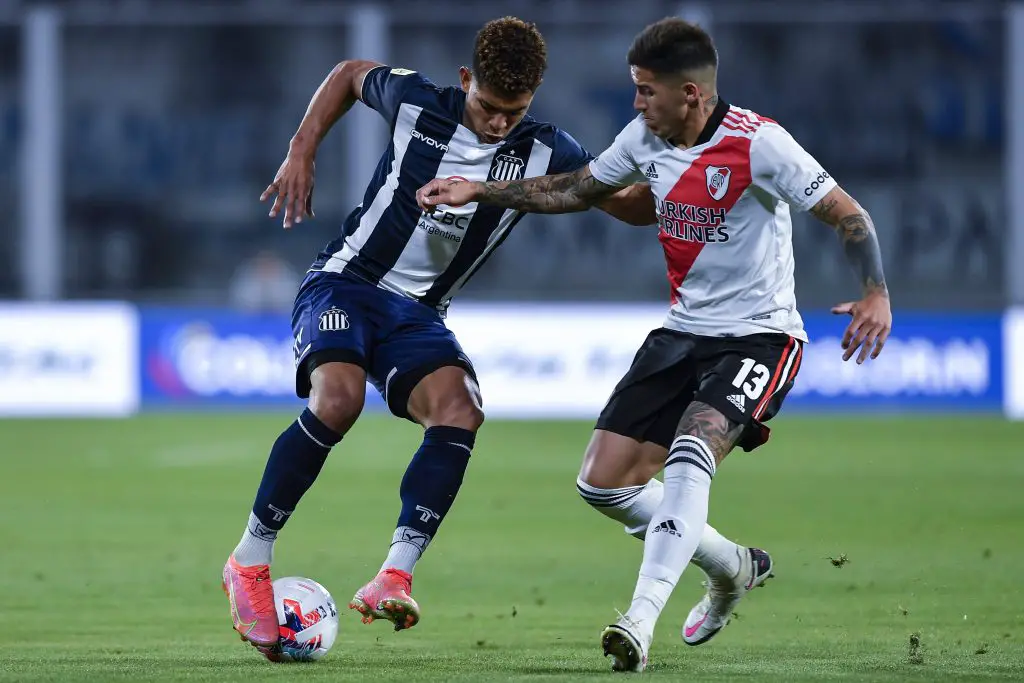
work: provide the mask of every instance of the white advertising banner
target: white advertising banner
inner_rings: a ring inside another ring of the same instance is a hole
[[[476,368],[486,413],[494,417],[535,418],[596,418],[616,384],[629,367],[635,354],[650,331],[660,326],[667,311],[667,306],[598,304],[593,306],[544,304],[458,304],[453,306],[446,324],[454,332]]]
[[[121,303],[62,303],[50,304],[0,303],[0,416],[124,416],[136,412],[139,405],[138,352],[138,314],[133,306]]]

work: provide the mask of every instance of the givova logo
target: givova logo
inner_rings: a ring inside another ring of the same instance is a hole
[[[433,138],[425,135],[414,128],[411,133],[412,137],[423,142],[429,146],[447,153],[448,149],[448,144],[441,143]]]

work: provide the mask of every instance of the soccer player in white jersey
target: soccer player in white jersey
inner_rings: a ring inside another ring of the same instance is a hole
[[[524,213],[472,203],[420,211],[415,191],[434,177],[460,177],[469,180],[507,180],[583,169],[592,158],[568,133],[526,114],[546,67],[546,45],[537,27],[510,16],[487,23],[476,36],[472,68],[460,69],[460,87],[440,87],[415,71],[355,59],[339,64],[318,89],[290,145],[288,155],[262,199],[277,195],[270,216],[284,210],[284,228],[311,216],[314,160],[318,145],[334,123],[359,100],[378,112],[390,126],[390,137],[360,205],[349,214],[338,237],[321,252],[298,291],[292,316],[297,392],[309,405],[273,444],[244,532],[222,571],[235,629],[270,658],[278,658],[280,647],[270,569],[276,537],[318,475],[328,455],[355,422],[363,407],[368,378],[382,395],[392,413],[424,428],[423,443],[413,456],[398,490],[401,508],[389,550],[378,574],[356,592],[349,606],[362,614],[365,622],[384,618],[402,630],[416,625],[421,612],[411,593],[414,567],[445,518],[458,494],[484,416],[473,365],[442,318],[450,300],[511,232]],[[657,222],[647,183],[639,183],[608,197],[598,207],[621,219],[644,226]]]
[[[737,445],[748,452],[767,441],[769,429],[763,424],[777,413],[796,378],[806,337],[795,303],[790,209],[809,212],[835,229],[862,288],[862,299],[836,306],[832,312],[853,316],[843,338],[844,360],[877,358],[891,329],[891,313],[878,241],[869,214],[776,122],[722,101],[716,88],[718,57],[711,37],[698,26],[673,17],[648,26],[637,36],[628,53],[638,115],[594,162],[572,173],[507,182],[467,183],[436,179],[417,193],[422,206],[476,202],[540,213],[581,211],[636,179],[646,179],[654,192],[671,290],[671,306],[662,328],[652,331],[600,414],[576,484],[584,500],[645,541],[642,563],[630,610],[602,633],[602,646],[616,670],[643,671],[657,620],[688,561],[707,573],[708,592],[690,613],[683,628],[683,641],[693,646],[709,641],[726,623],[740,597],[769,578],[773,563],[767,552],[734,544],[706,524],[711,481],[722,460]],[[664,484],[653,478],[663,468]]]

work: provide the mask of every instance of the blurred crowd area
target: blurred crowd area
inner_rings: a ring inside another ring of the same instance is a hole
[[[181,21],[156,24],[68,20],[62,29],[62,86],[66,272],[63,290],[67,298],[122,298],[136,301],[288,308],[295,284],[321,246],[334,236],[373,169],[354,175],[346,166],[349,140],[335,127],[317,158],[316,220],[285,233],[257,198],[273,177],[312,92],[337,61],[367,56],[354,52],[343,3],[338,2],[336,21],[285,23],[190,23],[184,5]],[[954,20],[926,16],[891,21],[859,20],[853,15],[789,21],[805,5],[776,3],[780,15],[770,22],[715,11],[723,3],[703,5],[699,14],[713,30],[721,56],[720,91],[725,99],[782,122],[872,213],[880,233],[895,301],[900,307],[993,309],[1004,304],[1003,263],[1004,28],[986,2]],[[594,211],[567,216],[526,218],[463,294],[476,299],[611,300],[667,300],[668,291],[661,252],[654,229],[636,229]],[[494,18],[511,12],[538,23],[549,44],[549,70],[531,112],[572,132],[593,154],[601,151],[632,116],[632,89],[624,56],[632,38],[650,20],[677,13],[679,3],[638,4],[634,21],[601,20],[602,0],[593,0],[587,22],[573,22],[552,3],[492,3]],[[470,63],[476,24],[435,17],[428,26],[408,18],[402,2],[387,2],[388,62],[420,71],[441,84],[455,83],[458,66]],[[801,215],[795,225],[798,297],[804,308],[827,306],[856,294],[853,277],[830,230]],[[10,21],[0,33],[0,204],[17,207],[22,28]],[[0,298],[19,297],[17,211],[10,211],[10,239],[0,241]]]

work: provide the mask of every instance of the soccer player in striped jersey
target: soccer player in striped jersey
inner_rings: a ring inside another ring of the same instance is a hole
[[[400,485],[401,509],[389,552],[377,576],[357,591],[350,604],[367,622],[387,618],[398,630],[416,625],[421,613],[411,594],[413,568],[451,507],[459,489],[484,416],[473,365],[442,320],[449,301],[509,235],[524,213],[471,202],[420,210],[414,195],[420,186],[437,177],[475,181],[508,180],[581,170],[593,158],[566,132],[526,115],[546,67],[546,45],[536,26],[509,16],[486,24],[477,35],[472,69],[460,69],[460,87],[439,87],[415,71],[356,60],[340,63],[318,88],[291,143],[287,157],[261,200],[276,196],[269,215],[282,215],[285,229],[312,216],[313,167],[317,146],[332,126],[358,100],[377,111],[389,124],[391,137],[361,202],[345,220],[340,236],[328,244],[310,268],[294,302],[293,323],[297,394],[309,400],[307,409],[278,438],[271,451],[244,533],[222,570],[236,631],[274,659],[279,636],[269,572],[275,538],[321,470],[329,452],[352,426],[363,407],[367,378],[374,384],[393,414],[420,424],[426,431]],[[597,206],[630,224],[647,225],[657,222],[647,183],[635,183],[603,199]]]
[[[723,101],[716,90],[718,55],[710,36],[698,26],[673,17],[649,26],[637,36],[627,56],[636,90],[634,105],[640,113],[595,161],[573,173],[508,182],[458,183],[435,179],[417,194],[426,211],[439,203],[483,202],[499,209],[554,213],[583,210],[636,179],[647,179],[655,197],[671,292],[671,306],[662,328],[651,332],[600,415],[576,485],[583,499],[645,541],[643,560],[630,610],[602,633],[602,646],[616,670],[643,671],[657,620],[688,561],[707,573],[709,590],[688,616],[681,635],[688,645],[702,645],[718,633],[743,595],[769,578],[773,562],[766,551],[737,545],[707,525],[709,490],[716,469],[735,445],[749,451],[768,440],[766,422],[779,410],[796,377],[806,336],[795,302],[790,208],[809,212],[835,229],[862,286],[862,299],[834,307],[833,312],[853,315],[843,339],[844,359],[877,357],[890,331],[891,313],[877,236],[868,213],[776,122]],[[663,468],[664,484],[652,478]]]

